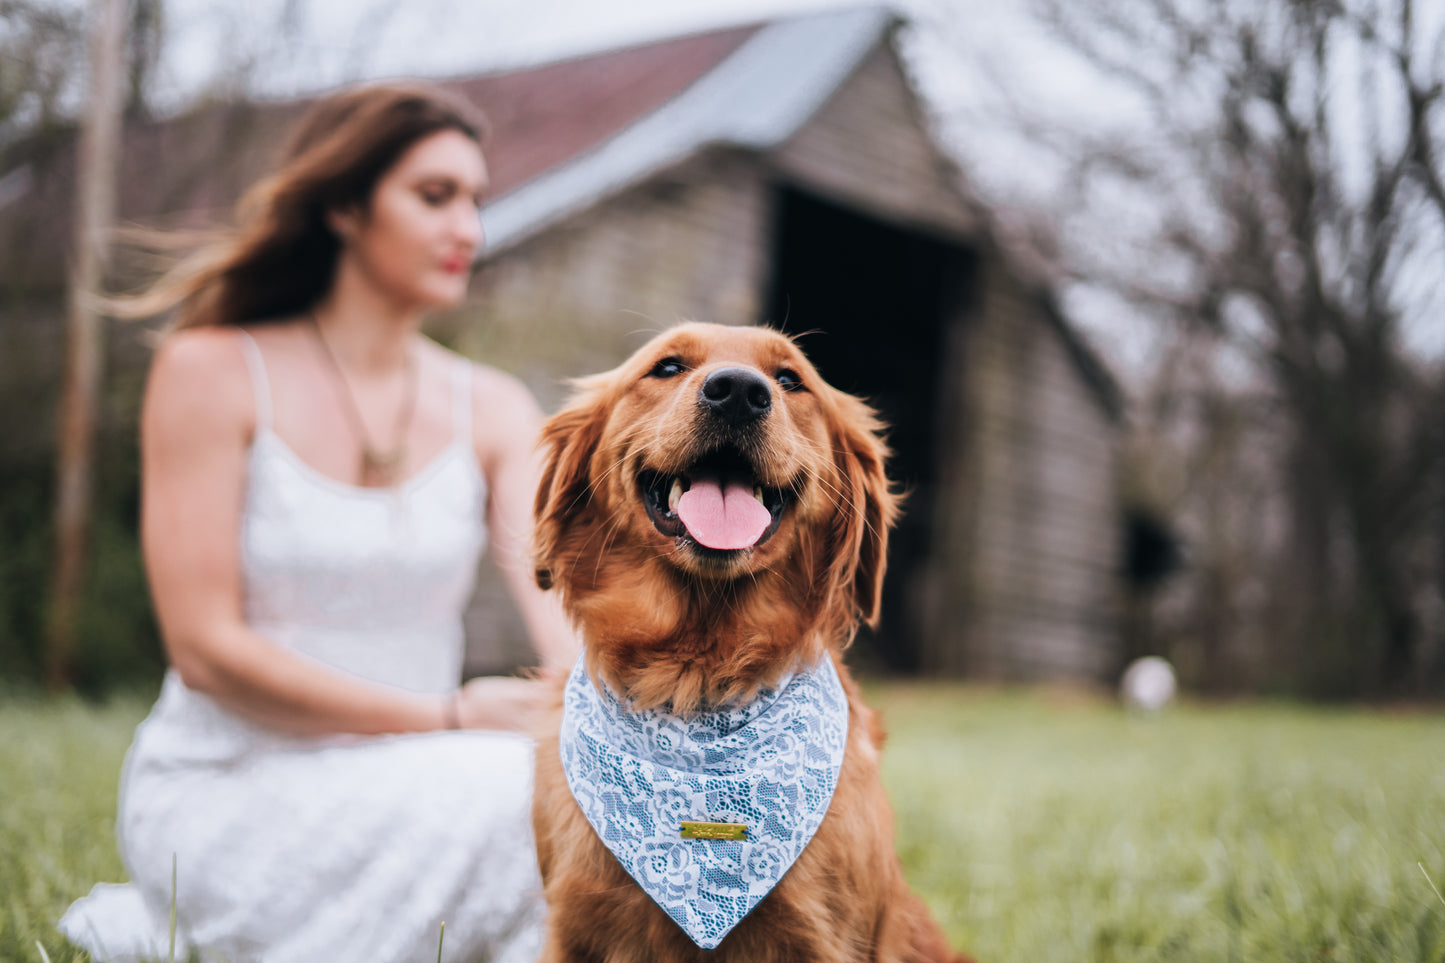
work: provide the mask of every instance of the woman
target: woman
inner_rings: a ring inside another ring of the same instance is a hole
[[[526,561],[538,407],[520,382],[449,353],[418,333],[425,312],[459,303],[482,238],[477,205],[486,186],[481,127],[464,106],[429,86],[385,85],[357,89],[326,99],[304,118],[278,172],[243,198],[237,234],[185,262],[129,307],[137,314],[178,306],[178,325],[154,359],[142,413],[142,541],[149,580],[171,667],[157,705],[138,731],[122,774],[117,833],[132,885],[96,888],[61,920],[64,933],[102,960],[166,954],[173,895],[180,948],[227,961],[435,960],[443,922],[445,959],[531,960],[542,913],[529,821],[530,743],[519,734],[542,708],[540,682],[488,677],[459,686],[462,652],[460,617],[487,532],[545,667],[570,665],[576,644],[558,609],[532,586]]]

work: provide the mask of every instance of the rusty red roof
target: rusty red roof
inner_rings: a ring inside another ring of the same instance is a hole
[[[494,196],[501,195],[611,137],[681,93],[754,35],[760,28],[759,24],[664,41],[518,71],[447,82],[484,110],[494,129],[486,151]]]

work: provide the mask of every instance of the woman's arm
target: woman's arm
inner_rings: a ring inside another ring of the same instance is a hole
[[[493,555],[520,610],[544,670],[569,671],[580,650],[580,642],[564,614],[555,593],[543,593],[534,582],[532,558],[532,508],[541,468],[541,456],[537,447],[542,421],[541,411],[529,390],[518,380],[489,368],[477,367],[474,382],[474,425],[478,454],[490,487],[489,522]]]
[[[249,439],[255,431],[255,406],[250,381],[236,333],[226,329],[196,329],[171,336],[155,355],[141,417],[142,483],[142,542],[149,583],[169,660],[188,687],[203,692],[247,719],[296,733],[377,733],[431,730],[454,724],[454,697],[415,694],[358,680],[273,643],[250,630],[242,617],[239,539]]]

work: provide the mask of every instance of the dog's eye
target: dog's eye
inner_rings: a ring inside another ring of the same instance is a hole
[[[784,368],[775,373],[775,378],[779,384],[784,390],[789,392],[801,390],[805,387],[796,371],[786,368]]]
[[[681,374],[689,369],[683,360],[677,357],[667,357],[656,363],[649,373],[649,377],[664,378],[670,378]]]

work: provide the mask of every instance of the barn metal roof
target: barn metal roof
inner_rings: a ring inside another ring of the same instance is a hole
[[[484,206],[482,213],[489,251],[497,252],[711,145],[732,145],[763,151],[778,146],[812,117],[877,44],[896,18],[891,11],[878,7],[862,7],[771,22],[675,98],[611,138]]]

